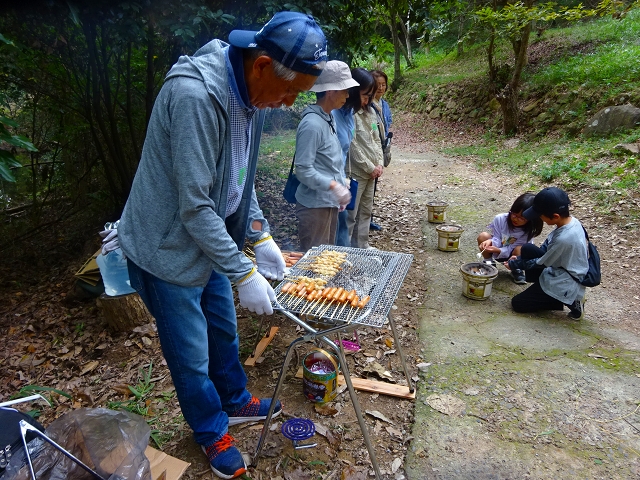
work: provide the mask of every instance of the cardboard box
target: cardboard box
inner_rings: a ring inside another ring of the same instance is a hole
[[[149,460],[151,466],[152,480],[176,480],[180,479],[190,464],[162,452],[151,447],[147,447],[145,454]]]

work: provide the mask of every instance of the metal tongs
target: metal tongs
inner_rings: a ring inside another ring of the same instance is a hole
[[[39,430],[21,419],[19,423],[22,441],[25,449],[25,453],[32,480],[37,480],[35,474],[26,438],[27,431],[38,436],[58,450],[93,476],[100,480],[108,480],[101,476],[69,452],[52,440]]]

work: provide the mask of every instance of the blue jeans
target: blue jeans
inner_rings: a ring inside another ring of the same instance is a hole
[[[164,281],[141,269],[129,259],[128,266],[131,285],[136,290],[155,319],[162,350],[173,380],[179,402],[185,419],[193,431],[196,443],[207,446],[217,441],[228,431],[228,415],[245,406],[251,400],[251,395],[246,389],[247,377],[239,360],[237,322],[231,285],[227,277],[213,272],[206,287],[184,287]]]
[[[338,213],[338,222],[336,236],[335,245],[340,246],[351,246],[351,238],[350,240],[347,224],[348,210],[343,211]]]

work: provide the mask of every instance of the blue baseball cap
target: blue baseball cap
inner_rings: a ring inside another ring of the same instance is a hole
[[[264,49],[270,57],[294,71],[315,76],[320,76],[322,70],[314,66],[327,60],[327,42],[323,32],[312,16],[300,13],[284,11],[275,14],[269,22],[259,31],[234,30],[229,33],[229,43],[235,47],[247,49]]]

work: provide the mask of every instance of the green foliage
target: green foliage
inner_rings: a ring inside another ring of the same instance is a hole
[[[139,382],[134,386],[129,385],[128,387],[133,396],[133,398],[129,400],[118,402],[110,402],[107,408],[116,409],[123,409],[140,415],[145,416],[149,413],[150,403],[149,398],[151,393],[155,387],[155,383],[152,382],[152,375],[153,363],[149,364],[147,371],[141,368],[139,371]]]
[[[260,149],[260,155],[257,170],[257,175],[261,176],[285,178],[287,177],[291,162],[295,153],[295,146],[296,130],[282,131],[277,135],[269,135],[263,134]]]
[[[524,187],[534,190],[550,184],[560,185],[568,189],[585,188],[593,189],[601,198],[597,208],[603,211],[611,208],[621,198],[634,197],[640,194],[640,188],[637,181],[640,171],[637,159],[625,154],[616,155],[609,153],[615,151],[614,146],[620,143],[631,143],[640,140],[640,132],[616,135],[609,138],[591,139],[582,139],[566,138],[555,141],[533,142],[521,140],[517,147],[512,149],[506,148],[501,137],[490,137],[482,144],[445,149],[448,154],[474,157],[480,168],[488,167],[500,170],[504,169],[521,176]],[[618,198],[605,194],[608,189],[618,192]],[[631,214],[640,215],[639,211]]]
[[[83,335],[86,328],[86,324],[85,326],[84,322],[80,322],[75,325],[75,332],[77,336],[81,336]]]
[[[527,79],[538,88],[564,84],[568,90],[579,87],[600,88],[604,85],[615,88],[619,84],[621,91],[640,87],[640,65],[637,60],[640,56],[640,45],[637,41],[640,36],[640,9],[631,10],[624,19],[605,19],[577,25],[571,28],[565,28],[549,32],[549,40],[566,45],[576,45],[589,44],[593,45],[593,51],[588,54],[574,55],[570,53]]]
[[[562,85],[568,90],[582,86],[591,87],[606,85],[613,89],[631,90],[640,85],[640,66],[637,61],[640,46],[637,41],[640,36],[640,8],[630,8],[622,18],[596,17],[592,20],[572,23],[561,28],[545,30],[543,40],[561,47],[567,52],[565,56],[554,58],[551,63],[531,74],[524,72],[524,78],[530,83],[529,88],[544,90]],[[421,51],[415,52],[414,59],[417,69],[405,72],[405,78],[408,84],[445,84],[458,82],[462,80],[482,77],[487,73],[485,45],[481,42],[467,48],[464,55],[460,57],[451,52],[450,47],[440,46],[435,42],[428,53]],[[514,54],[506,37],[496,44],[495,58],[497,64],[504,64]],[[587,54],[574,54],[572,47],[581,45],[593,45],[594,49]]]
[[[418,29],[422,31],[418,42],[434,46],[439,45],[449,52],[457,48],[458,52],[462,52],[462,44],[468,42],[476,21],[473,10],[476,6],[475,2],[470,2],[463,0],[435,0],[427,3],[424,9],[416,12],[416,16],[421,20]]]
[[[71,395],[63,391],[52,387],[48,387],[37,385],[27,385],[22,387],[17,394],[11,396],[11,399],[25,398],[35,394],[41,394],[50,405],[54,405],[54,394],[70,399],[74,398]],[[36,408],[32,408],[27,413],[36,419],[41,414],[40,410]]]
[[[109,402],[107,408],[118,410],[126,410],[144,417],[151,428],[151,438],[159,449],[165,443],[173,437],[174,432],[155,428],[155,424],[160,424],[157,413],[157,408],[167,408],[162,405],[174,399],[175,392],[163,392],[156,394],[154,391],[156,385],[152,378],[153,366],[151,362],[148,367],[139,369],[139,379],[135,386],[127,385],[132,396],[129,400],[121,401]],[[184,422],[181,416],[172,420],[177,423]],[[165,423],[164,428],[168,427]]]
[[[575,6],[558,5],[555,1],[527,6],[522,2],[508,3],[502,8],[495,9],[489,6],[479,9],[476,14],[479,21],[488,25],[500,36],[504,36],[510,39],[516,38],[527,25],[533,22],[537,25],[559,21],[572,22],[588,17],[601,16],[612,13],[619,2],[612,0],[602,0],[594,9],[584,8],[582,4]]]
[[[436,85],[453,83],[468,79],[484,78],[487,74],[486,61],[483,46],[475,45],[467,49],[463,56],[457,56],[455,52],[447,52],[443,49],[433,49],[429,54],[419,51],[414,54],[414,60],[415,68],[405,72],[404,80],[406,84],[417,83],[425,85]],[[504,50],[500,50],[502,56]],[[508,54],[504,53],[504,58]]]
[[[16,149],[21,149],[32,152],[36,152],[37,148],[25,137],[20,135],[13,135],[8,129],[12,127],[19,127],[16,122],[0,114],[0,178],[10,182],[15,182],[15,178],[10,169],[14,167],[21,167],[22,165],[18,160],[12,150],[5,150],[4,143]]]
[[[179,9],[165,0],[156,2],[129,1],[125,2],[48,2],[39,9],[9,9],[0,19],[0,31],[12,38],[14,47],[0,50],[3,74],[0,78],[0,88],[12,110],[12,118],[24,117],[19,123],[30,129],[15,132],[17,140],[23,135],[33,139],[41,152],[30,157],[31,169],[23,168],[27,189],[16,189],[11,197],[16,204],[65,198],[74,202],[86,202],[87,195],[100,191],[108,192],[108,201],[102,207],[110,213],[124,205],[136,170],[153,101],[168,70],[180,54],[192,53],[213,37],[224,38],[236,18],[227,11],[211,9],[201,0],[180,3]],[[0,160],[0,175],[7,177],[7,162]]]
[[[394,47],[392,43],[387,39],[377,34],[370,37],[368,45],[367,53],[374,57],[378,62],[383,61],[387,57],[393,55],[394,51]]]
[[[4,149],[0,149],[0,177],[9,182],[15,182],[15,178],[9,168],[16,167],[20,167],[21,165],[10,151]],[[22,137],[11,135],[6,126],[15,126],[17,125],[5,117],[0,116],[0,148],[4,142],[10,145],[18,146],[19,142],[25,143]]]

